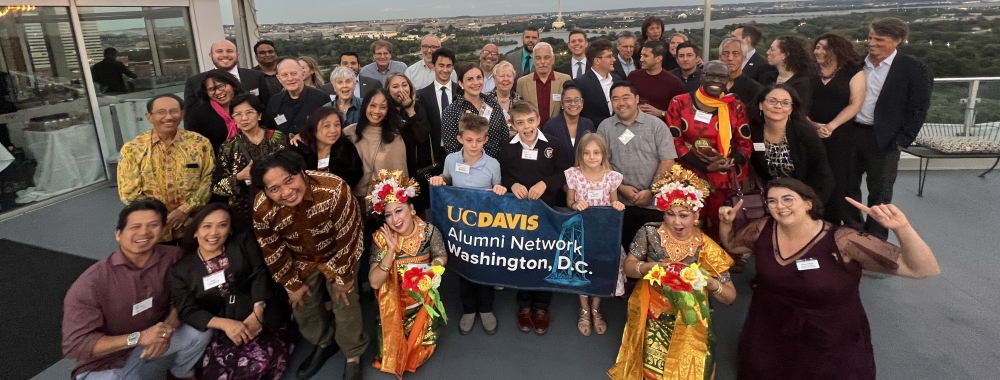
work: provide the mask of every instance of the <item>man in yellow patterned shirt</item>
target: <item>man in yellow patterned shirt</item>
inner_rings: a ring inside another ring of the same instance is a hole
[[[138,136],[124,145],[121,150],[121,160],[118,165],[117,178],[120,198],[126,204],[141,198],[154,198],[163,202],[168,208],[167,224],[161,241],[170,242],[182,237],[184,227],[192,211],[205,205],[209,199],[214,167],[214,159],[212,147],[208,139],[197,133],[178,129],[183,117],[183,101],[174,94],[161,94],[148,101],[146,117],[153,126],[152,130]]]

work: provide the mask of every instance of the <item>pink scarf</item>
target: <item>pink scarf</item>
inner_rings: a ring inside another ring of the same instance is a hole
[[[227,140],[233,138],[239,131],[235,121],[232,118],[227,111],[223,109],[223,107],[213,100],[210,102],[213,108],[217,113],[225,121],[227,129]]]

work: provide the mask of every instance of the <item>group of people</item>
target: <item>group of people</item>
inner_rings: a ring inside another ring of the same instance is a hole
[[[875,378],[869,328],[858,290],[862,269],[918,279],[939,273],[937,261],[898,208],[889,204],[900,150],[913,142],[927,112],[932,78],[924,64],[895,50],[908,34],[907,23],[895,18],[876,19],[870,26],[867,57],[861,57],[847,38],[829,33],[814,40],[812,52],[800,37],[778,37],[763,58],[754,51],[763,34],[754,25],[741,25],[719,46],[720,59],[702,63],[699,49],[682,34],[665,37],[663,20],[650,16],[638,37],[630,33],[589,42],[583,30],[570,32],[571,62],[555,68],[555,52],[530,26],[522,34],[523,47],[501,57],[495,44],[485,45],[476,63],[462,63],[432,34],[421,39],[422,60],[408,66],[392,59],[392,43],[380,39],[371,45],[372,63],[360,68],[357,52],[344,52],[326,83],[313,58],[278,59],[272,42],[260,41],[254,48],[259,67],[239,69],[235,45],[225,40],[212,45],[211,58],[216,68],[189,78],[184,98],[163,94],[148,101],[146,116],[154,128],[123,145],[118,171],[119,195],[125,204],[115,229],[120,248],[85,272],[66,295],[62,341],[65,355],[76,360],[75,379],[122,379],[168,369],[176,378],[193,378],[197,366],[203,378],[280,379],[300,335],[314,347],[296,377],[309,379],[340,349],[346,356],[344,379],[362,378],[361,359],[373,334],[379,347],[374,367],[397,376],[415,370],[432,355],[445,320],[433,310],[442,300],[427,293],[414,298],[410,273],[447,267],[448,259],[440,230],[425,221],[428,186],[456,186],[541,202],[566,212],[606,206],[624,213],[617,296],[626,296],[626,277],[639,280],[629,299],[625,331],[616,364],[608,373],[614,379],[709,378],[714,372],[711,315],[697,311],[691,324],[647,278],[655,268],[700,267],[707,277],[701,293],[727,305],[738,297],[730,277],[751,254],[756,257],[755,293],[739,345],[739,378]],[[501,328],[492,306],[496,289],[461,278],[459,333],[468,335],[478,319],[487,335]],[[516,322],[521,332],[547,333],[552,292],[518,290]],[[577,327],[582,335],[607,332],[599,297],[581,296]],[[744,208],[731,194],[755,187],[763,194],[769,215],[733,228]],[[358,293],[373,290],[379,309],[376,331],[365,330]],[[860,182],[866,173],[869,193],[867,205],[860,203]],[[899,247],[885,241],[890,229],[900,241]]]

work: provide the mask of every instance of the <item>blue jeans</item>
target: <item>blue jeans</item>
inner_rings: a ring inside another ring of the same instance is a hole
[[[82,373],[77,376],[75,380],[125,380],[140,379],[147,380],[164,379],[168,368],[174,376],[179,378],[190,377],[194,375],[194,368],[203,355],[206,347],[213,335],[212,329],[202,332],[184,323],[175,332],[171,338],[170,346],[166,353],[156,358],[150,359],[144,359],[140,357],[143,347],[139,346],[134,347],[124,367],[100,371]]]

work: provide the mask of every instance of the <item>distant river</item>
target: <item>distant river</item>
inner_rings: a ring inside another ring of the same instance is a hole
[[[754,22],[761,23],[778,23],[791,19],[811,18],[840,15],[858,12],[871,12],[871,9],[828,11],[757,15],[725,19],[711,20],[711,29],[718,29],[730,25]],[[678,31],[693,29],[702,30],[705,21],[692,19],[692,21],[665,25],[668,30],[664,33],[668,35]],[[513,41],[514,45],[499,46],[499,53],[504,54],[522,46],[520,34],[509,34],[507,35],[497,35],[486,37],[491,39]],[[997,6],[997,3],[984,3],[980,4],[960,4],[945,6],[917,7],[912,8],[964,8]],[[552,37],[568,41],[569,30],[556,30],[541,32],[541,38]],[[603,31],[620,33],[627,30],[638,34],[641,28],[637,27],[630,28],[600,29]]]

